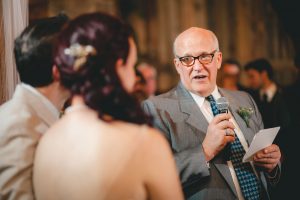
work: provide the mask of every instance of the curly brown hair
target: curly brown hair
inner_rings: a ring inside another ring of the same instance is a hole
[[[132,29],[126,24],[118,18],[102,13],[98,13],[85,14],[78,17],[71,21],[64,29],[61,33],[58,39],[58,44],[54,52],[55,58],[55,64],[57,65],[61,75],[61,82],[63,86],[70,90],[72,96],[77,95],[81,95],[88,106],[98,112],[99,118],[105,120],[104,116],[109,115],[115,119],[140,124],[146,123],[150,125],[152,120],[142,110],[137,100],[123,88],[122,84],[117,74],[115,66],[117,60],[120,58],[126,61],[129,51],[129,38],[133,37]],[[70,49],[75,44],[83,48],[89,47],[87,53],[83,53],[84,59],[78,65],[78,56],[66,53],[66,49]]]

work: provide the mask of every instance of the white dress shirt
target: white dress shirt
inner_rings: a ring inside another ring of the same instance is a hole
[[[211,122],[214,117],[211,108],[210,103],[205,98],[190,92],[191,95],[199,107],[201,111],[209,123]],[[240,200],[244,200],[240,186],[235,172],[231,161],[227,161],[228,166],[231,173],[232,178],[238,195],[238,199]],[[233,123],[235,128],[234,130],[242,145],[246,152],[249,148],[244,136],[234,118],[230,118],[230,120],[229,121]],[[221,96],[219,92],[217,87],[216,86],[211,95],[213,96],[215,100],[219,99]],[[251,163],[253,169],[256,175],[257,175],[257,173],[253,165],[253,163]]]
[[[259,92],[261,101],[262,99],[263,101],[263,95],[266,95],[267,97],[267,102],[271,102],[277,90],[277,87],[275,83],[273,83],[265,90],[260,90]]]

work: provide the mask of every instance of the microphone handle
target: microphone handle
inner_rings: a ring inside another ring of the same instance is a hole
[[[219,109],[219,114],[226,113],[228,113],[228,109],[221,109],[220,111]]]
[[[226,160],[226,161],[230,160],[230,149],[231,143],[229,143],[224,147],[223,151],[224,157]],[[221,109],[220,111],[219,109],[219,114],[224,113],[228,113],[228,109]]]

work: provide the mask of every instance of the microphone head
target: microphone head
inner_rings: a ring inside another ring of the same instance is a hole
[[[220,98],[216,100],[216,105],[219,111],[219,113],[226,113],[228,112],[229,104],[229,103],[225,97],[220,97]]]

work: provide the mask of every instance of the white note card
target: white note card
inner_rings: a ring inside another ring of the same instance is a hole
[[[273,142],[280,128],[281,127],[273,127],[275,128],[270,128],[261,130],[255,135],[252,141],[248,150],[244,156],[242,161],[244,162],[248,162],[253,160],[253,157],[255,153],[271,145]]]

